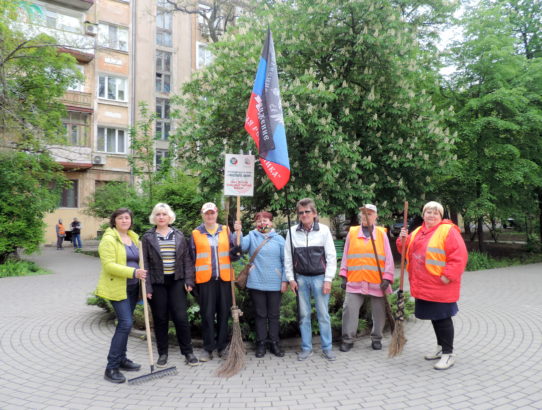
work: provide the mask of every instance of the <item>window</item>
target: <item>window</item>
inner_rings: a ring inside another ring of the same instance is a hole
[[[111,48],[117,50],[128,51],[128,29],[126,28],[113,25],[105,23],[100,23],[99,26],[98,42],[100,46]]]
[[[197,43],[197,61],[196,68],[201,68],[211,63],[213,59],[213,57],[206,43]]]
[[[71,180],[71,185],[67,188],[63,189],[62,195],[60,201],[59,207],[76,208],[78,207],[78,180]]]
[[[167,140],[170,134],[171,129],[170,118],[170,108],[169,99],[157,98],[156,101],[156,138],[164,140]]]
[[[66,129],[67,142],[72,145],[79,146],[87,146],[88,124],[89,115],[84,113],[76,112],[68,112],[68,117],[63,120],[63,124]]]
[[[126,88],[127,79],[105,75],[99,75],[98,96],[101,98],[118,101],[127,101]]]
[[[42,7],[44,14],[40,15],[39,19],[39,23],[53,29],[58,30],[66,31],[79,34],[83,32],[83,26],[82,21],[80,18],[59,13],[55,10],[49,9]]]
[[[67,87],[67,90],[70,91],[84,92],[84,88],[85,83],[84,79],[81,81],[77,81],[73,84]],[[77,65],[77,71],[78,69],[83,76],[84,76],[84,70],[83,66],[79,65]]]
[[[168,10],[162,9],[158,9],[156,19],[156,41],[157,45],[168,47],[172,47],[172,13]]]
[[[168,156],[168,151],[166,150],[157,149],[156,152],[155,156],[156,168],[159,169],[163,162]]]
[[[169,93],[171,88],[171,58],[172,54],[169,52],[161,51],[157,51],[156,62],[156,92]]]
[[[97,151],[120,154],[126,154],[126,134],[125,130],[113,128],[98,127],[97,146]]]

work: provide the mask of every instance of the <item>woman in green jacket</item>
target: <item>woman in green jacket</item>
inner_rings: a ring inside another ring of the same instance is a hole
[[[105,232],[99,246],[99,252],[102,268],[96,292],[97,296],[110,300],[116,314],[118,322],[110,346],[104,378],[112,383],[122,383],[127,380],[119,370],[132,371],[139,371],[141,366],[128,359],[126,355],[128,336],[132,326],[132,315],[139,297],[139,279],[145,279],[147,271],[139,267],[139,242],[138,235],[131,230],[133,217],[132,211],[127,208],[120,208],[113,212],[110,218],[110,227]]]

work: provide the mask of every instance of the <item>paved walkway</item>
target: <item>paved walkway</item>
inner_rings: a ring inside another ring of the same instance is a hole
[[[423,321],[408,322],[406,330],[409,341],[402,356],[388,360],[385,351],[372,352],[368,338],[361,339],[349,353],[338,353],[338,361],[328,362],[316,354],[305,362],[295,362],[295,352],[290,350],[282,360],[269,355],[259,360],[250,353],[246,370],[229,380],[214,377],[218,359],[193,369],[184,365],[180,355],[171,354],[171,364],[177,366],[179,374],[137,385],[115,385],[104,381],[102,377],[113,326],[99,308],[86,306],[85,299],[96,283],[99,271],[98,259],[68,250],[60,252],[46,247],[42,254],[31,258],[57,274],[52,275],[0,279],[0,409],[36,408],[113,408],[117,409],[172,408],[282,408],[286,409],[369,408],[399,409],[404,408],[542,409],[542,264],[470,273],[465,274],[459,315],[455,318],[457,364],[447,371],[437,371],[422,356],[435,345],[430,323]],[[145,343],[137,338],[129,338],[130,358],[145,364]],[[149,368],[145,366],[139,374],[147,373]]]

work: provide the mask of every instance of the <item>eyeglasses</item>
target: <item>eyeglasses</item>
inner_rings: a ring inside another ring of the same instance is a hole
[[[303,216],[301,215],[308,214],[312,213],[312,210],[305,210],[303,211],[298,211],[298,215]]]

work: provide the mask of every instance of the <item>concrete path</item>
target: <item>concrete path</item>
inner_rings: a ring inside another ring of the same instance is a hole
[[[408,343],[402,356],[387,360],[386,351],[371,351],[369,338],[360,339],[349,354],[337,351],[338,361],[328,362],[316,354],[305,362],[296,362],[295,352],[290,349],[282,360],[268,355],[258,360],[250,352],[247,368],[240,374],[228,380],[215,377],[214,373],[220,362],[216,359],[193,369],[186,366],[174,347],[170,351],[171,365],[177,365],[180,374],[137,385],[115,385],[102,380],[107,351],[113,330],[113,324],[100,309],[84,304],[88,293],[94,289],[99,273],[99,259],[69,251],[45,248],[42,254],[30,258],[56,273],[52,275],[0,279],[0,409],[85,408],[141,409],[148,408],[281,408],[285,409],[370,408],[399,409],[403,408],[430,409],[542,409],[542,264],[470,273],[465,274],[459,315],[455,319],[457,365],[446,371],[437,371],[422,356],[434,348],[435,342],[430,322],[412,320],[406,327]],[[129,338],[129,356],[140,363],[146,363],[145,342],[135,338]],[[140,373],[126,374],[130,377],[147,373],[150,369],[145,365]],[[383,343],[387,348],[389,334]]]

